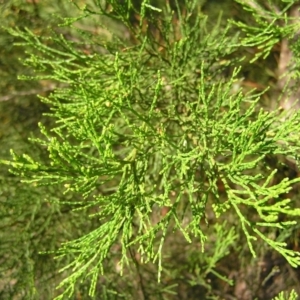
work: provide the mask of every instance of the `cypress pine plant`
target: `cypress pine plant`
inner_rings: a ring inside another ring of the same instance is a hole
[[[46,114],[52,121],[46,125],[39,123],[42,136],[30,137],[33,147],[26,155],[11,149],[12,160],[3,159],[2,163],[8,165],[12,173],[30,187],[25,189],[38,205],[30,213],[33,226],[31,236],[24,236],[26,244],[37,235],[53,226],[55,234],[49,235],[49,247],[37,248],[41,256],[50,260],[53,255],[60,272],[53,281],[59,286],[55,299],[133,299],[167,299],[196,297],[196,291],[185,286],[196,286],[200,298],[219,299],[210,277],[223,281],[228,285],[234,285],[234,281],[218,269],[218,263],[245,240],[253,258],[263,247],[277,251],[294,269],[300,265],[299,252],[287,246],[286,239],[292,229],[296,228],[300,213],[299,204],[286,196],[300,181],[298,177],[277,178],[278,170],[291,162],[297,167],[300,147],[299,136],[299,112],[284,109],[278,105],[273,111],[263,106],[261,101],[266,92],[246,91],[240,83],[246,59],[251,62],[267,57],[274,45],[284,38],[293,39],[298,30],[298,23],[288,23],[289,17],[285,14],[297,1],[279,3],[280,13],[270,12],[252,1],[238,1],[246,14],[249,10],[253,17],[249,24],[241,21],[229,21],[225,27],[221,16],[212,29],[197,0],[162,4],[146,0],[138,4],[131,0],[123,1],[90,1],[83,6],[75,2],[79,16],[62,18],[60,28],[46,30],[39,34],[27,28],[7,28],[9,32],[28,53],[24,63],[34,69],[37,75],[20,76],[21,79],[55,82],[55,89],[50,95],[39,97],[51,110]],[[45,297],[40,286],[42,281],[33,277],[42,272],[45,285],[51,272],[41,271],[28,255],[24,254],[30,277],[30,292],[18,295],[32,299]],[[295,41],[292,49],[295,60],[293,77],[297,80],[299,47]],[[259,50],[245,59],[243,49]],[[297,296],[293,290],[288,297],[295,300]],[[276,299],[287,299],[282,292]],[[11,284],[12,289],[23,289]],[[16,270],[10,265],[7,270]]]

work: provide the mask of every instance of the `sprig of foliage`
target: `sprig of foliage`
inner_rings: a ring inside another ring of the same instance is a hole
[[[245,35],[241,41],[242,45],[245,47],[257,47],[258,51],[255,55],[251,62],[255,61],[261,57],[266,58],[274,47],[277,44],[284,38],[292,39],[299,30],[300,26],[298,22],[289,22],[291,18],[287,16],[287,11],[298,2],[294,0],[290,1],[282,1],[285,6],[282,10],[278,11],[275,5],[268,0],[269,7],[265,8],[255,1],[241,0],[234,0],[243,6],[244,10],[250,12],[254,19],[254,25],[250,26],[246,23],[239,21],[233,21],[232,23],[236,25],[239,29],[245,33]]]
[[[296,300],[298,296],[296,292],[293,289],[287,296],[287,293],[283,292],[281,292],[278,296],[273,299],[275,300],[286,300],[284,299],[291,300]]]

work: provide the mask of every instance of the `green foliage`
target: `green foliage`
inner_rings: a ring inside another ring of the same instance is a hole
[[[268,0],[269,7],[265,8],[256,2],[240,0],[235,1],[243,5],[244,9],[252,14],[256,25],[250,26],[242,22],[233,22],[236,26],[246,33],[245,37],[241,41],[242,45],[246,47],[252,47],[254,46],[261,50],[256,54],[252,60],[252,62],[262,56],[265,58],[269,55],[273,47],[284,38],[293,38],[300,28],[300,26],[298,22],[293,23],[289,22],[290,20],[287,15],[287,11],[298,2],[296,1],[281,1],[287,3],[282,10],[278,11],[278,8],[269,1]]]
[[[273,299],[275,300],[286,300],[284,299],[291,300],[295,300],[297,299],[297,295],[295,291],[293,289],[289,295],[285,295],[287,294],[285,292],[281,292],[278,296]]]
[[[43,197],[34,197],[41,204],[50,207],[41,229],[50,226],[53,214],[67,208],[71,225],[78,228],[76,235],[69,234],[51,249],[42,249],[43,253],[55,254],[63,278],[58,285],[60,294],[55,299],[73,298],[83,281],[89,281],[88,296],[95,297],[100,295],[105,299],[115,299],[114,293],[122,294],[109,275],[100,292],[100,277],[112,271],[126,277],[132,265],[139,275],[143,265],[149,264],[161,283],[165,276],[174,279],[179,274],[170,274],[165,247],[173,234],[200,248],[193,249],[186,267],[194,274],[188,281],[190,285],[203,285],[211,292],[207,279],[210,273],[230,284],[234,282],[216,270],[217,265],[229,252],[240,236],[233,228],[239,223],[252,255],[256,256],[256,243],[260,240],[282,255],[292,267],[300,266],[300,253],[288,248],[286,242],[273,239],[272,234],[277,231],[282,232],[296,224],[300,211],[292,201],[285,196],[300,180],[286,177],[276,183],[277,169],[266,161],[271,156],[282,156],[297,163],[300,151],[299,126],[299,112],[291,113],[279,108],[269,112],[259,105],[263,92],[246,92],[239,86],[241,57],[233,59],[242,47],[260,46],[263,50],[252,59],[268,55],[280,37],[291,36],[298,30],[298,25],[280,27],[276,22],[288,18],[265,12],[264,18],[258,11],[251,9],[258,27],[250,27],[240,22],[230,22],[247,33],[246,37],[231,36],[232,25],[222,29],[220,18],[214,28],[207,28],[207,17],[202,14],[197,1],[184,1],[184,11],[178,5],[157,5],[144,0],[139,7],[132,1],[95,1],[83,6],[75,5],[81,11],[79,16],[62,18],[60,30],[45,30],[39,35],[28,28],[7,28],[9,32],[28,53],[24,64],[33,68],[38,75],[20,76],[24,80],[45,80],[57,83],[55,91],[48,96],[40,97],[51,109],[47,114],[53,121],[49,126],[39,125],[43,137],[31,137],[31,141],[40,152],[23,154],[11,150],[12,161],[2,159],[2,163],[9,165],[13,174],[28,184],[53,192]],[[161,299],[174,292],[172,282],[162,287],[158,293]],[[122,23],[123,34],[107,27],[108,18]],[[91,21],[84,20],[93,20],[96,30],[92,32],[82,28]],[[143,291],[144,298],[156,289],[149,283],[148,291]],[[210,223],[213,227],[215,240],[211,241]],[[130,300],[130,290],[121,296]],[[206,243],[215,245],[213,250],[205,247]],[[282,14],[290,7],[290,3],[283,9]],[[225,192],[220,192],[220,185],[224,186]],[[292,293],[289,299],[296,299]]]

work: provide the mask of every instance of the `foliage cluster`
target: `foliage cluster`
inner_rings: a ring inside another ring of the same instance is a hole
[[[20,178],[28,184],[18,206],[26,229],[21,241],[29,244],[49,239],[48,248],[44,241],[34,249],[51,261],[54,254],[60,273],[54,281],[58,286],[57,298],[132,299],[133,295],[140,299],[172,299],[181,293],[180,280],[190,287],[180,294],[181,299],[203,296],[213,300],[221,296],[213,287],[212,278],[234,285],[229,273],[218,269],[218,264],[235,247],[245,254],[247,248],[240,246],[244,240],[253,258],[262,248],[278,252],[294,269],[300,265],[300,253],[287,245],[286,238],[299,221],[300,207],[290,193],[300,180],[297,176],[284,176],[278,180],[278,173],[284,166],[298,165],[300,148],[298,111],[286,110],[277,104],[274,110],[263,106],[262,99],[268,91],[247,91],[243,86],[242,74],[246,64],[266,59],[279,41],[286,39],[293,41],[292,79],[297,82],[300,44],[293,40],[299,29],[299,23],[292,22],[287,13],[297,1],[284,1],[266,8],[253,1],[236,1],[239,9],[249,14],[249,20],[230,20],[225,27],[221,14],[215,26],[210,27],[202,1],[186,1],[162,4],[158,1],[95,1],[86,2],[74,1],[74,16],[61,16],[59,28],[6,28],[16,45],[26,49],[27,57],[23,61],[30,71],[18,78],[51,85],[53,92],[39,97],[49,110],[45,115],[50,119],[39,123],[41,133],[31,137],[26,155],[11,149],[12,160],[3,159],[2,163],[10,166],[13,179]],[[33,277],[42,272],[44,285],[50,273],[40,269],[27,250],[21,255],[28,275],[19,285],[6,283],[18,297],[39,298],[41,281]],[[7,225],[16,230],[12,215],[17,213],[6,204],[1,215],[7,215]],[[275,104],[294,91],[286,80],[288,92],[272,100]],[[6,272],[15,272],[20,266],[5,264]],[[31,287],[22,294],[22,283]],[[296,299],[296,293],[292,291],[288,299]],[[275,299],[287,299],[283,292]]]

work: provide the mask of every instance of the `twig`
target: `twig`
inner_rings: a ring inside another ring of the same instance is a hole
[[[255,1],[251,0],[239,0],[238,2],[242,4],[246,5],[256,11],[256,13],[259,13],[261,17],[270,18],[271,16],[266,14],[267,11],[262,7]],[[266,8],[267,6],[268,11],[270,11],[274,12],[278,15],[280,15],[280,10],[274,5],[271,6],[269,3],[265,3]]]

